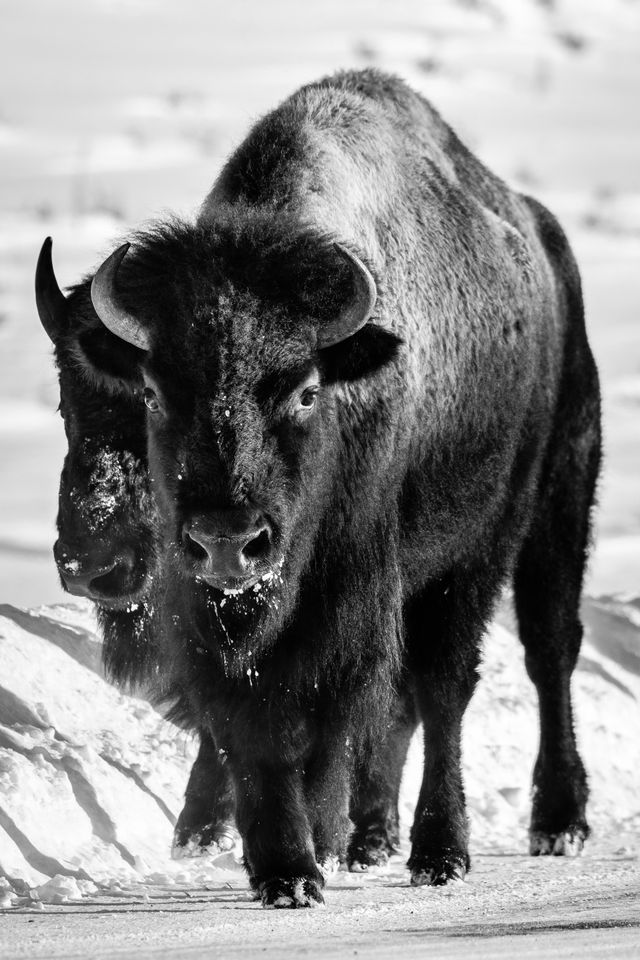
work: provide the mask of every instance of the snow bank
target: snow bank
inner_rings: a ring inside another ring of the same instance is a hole
[[[37,887],[46,896],[69,896],[62,881],[42,887],[52,877],[73,881],[106,885],[137,880],[212,879],[220,872],[213,863],[176,864],[169,859],[170,840],[197,744],[190,737],[160,716],[144,699],[119,692],[104,680],[100,664],[100,646],[89,605],[46,608],[27,612],[2,604],[0,615],[0,875]]]
[[[103,680],[99,646],[89,605],[69,605],[25,611],[4,604],[0,609],[0,873],[0,907],[21,901],[61,903],[101,890],[177,884],[245,883],[239,871],[238,851],[211,860],[171,861],[169,854],[173,828],[196,749],[195,741],[166,720],[142,698],[120,692]],[[640,600],[590,602],[585,613],[590,632],[575,678],[577,728],[592,787],[590,817],[596,836],[618,839],[640,825],[637,793],[640,748],[638,700],[640,696]],[[526,851],[530,773],[537,746],[536,698],[524,671],[522,652],[506,617],[489,630],[481,682],[466,719],[464,750],[466,783],[472,827],[472,850],[505,853]],[[417,735],[411,748],[402,793],[402,818],[406,837],[420,777],[422,736]]]

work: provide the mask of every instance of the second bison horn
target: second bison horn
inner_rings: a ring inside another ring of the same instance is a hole
[[[52,237],[47,237],[42,246],[36,267],[35,286],[36,300],[39,317],[44,328],[50,339],[55,343],[66,327],[67,307],[66,298],[60,289],[55,276],[52,261]]]
[[[149,350],[150,345],[148,333],[136,318],[126,311],[119,301],[116,288],[116,280],[118,269],[131,244],[125,243],[110,255],[97,271],[93,279],[91,287],[91,297],[93,305],[101,321],[113,334],[144,351]]]
[[[367,323],[373,312],[377,296],[376,284],[373,277],[365,265],[353,254],[341,245],[336,243],[334,247],[342,259],[346,261],[350,268],[355,290],[353,298],[347,304],[336,319],[322,325],[318,332],[318,347],[325,348],[338,343],[353,335]]]

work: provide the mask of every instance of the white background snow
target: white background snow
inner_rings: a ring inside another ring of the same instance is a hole
[[[103,681],[90,607],[69,605],[57,582],[51,549],[64,441],[49,343],[37,320],[32,291],[35,260],[44,235],[54,235],[54,262],[61,285],[70,284],[96,265],[126,227],[170,209],[189,214],[198,206],[226,155],[254,119],[301,84],[337,67],[375,65],[399,72],[429,96],[465,141],[505,179],[545,201],[565,224],[582,269],[590,335],[603,378],[606,457],[585,614],[589,631],[575,681],[577,729],[591,781],[593,837],[581,862],[539,862],[525,858],[530,774],[538,739],[535,702],[507,605],[487,638],[483,677],[465,723],[465,769],[476,869],[458,892],[423,896],[407,891],[400,858],[387,878],[337,877],[327,894],[335,944],[345,944],[359,930],[389,931],[496,915],[500,905],[513,917],[533,904],[591,901],[596,890],[610,893],[605,918],[638,889],[640,752],[640,271],[640,3],[632,0],[396,0],[223,2],[0,0],[0,601],[0,778],[0,872],[11,878],[0,891],[0,956],[87,955],[83,935],[96,936],[92,955],[107,949],[95,924],[75,933],[69,899],[90,911],[100,905],[136,907],[138,928],[122,921],[108,932],[114,951],[162,944],[169,934],[157,917],[145,925],[139,906],[198,900],[202,912],[222,903],[228,910],[191,929],[183,912],[173,923],[183,943],[239,944],[239,929],[259,947],[274,931],[255,915],[228,913],[235,903],[249,907],[244,880],[231,854],[220,861],[170,861],[167,851],[196,744],[165,721],[143,700],[115,690]],[[419,742],[415,740],[402,789],[405,829],[419,778]],[[41,913],[58,917],[45,942],[26,921]],[[326,937],[315,920],[304,919],[309,937]]]

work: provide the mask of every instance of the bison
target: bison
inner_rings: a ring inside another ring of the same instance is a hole
[[[60,413],[63,418],[68,447],[60,480],[57,541],[53,551],[63,588],[72,594],[95,600],[99,622],[105,634],[104,656],[106,671],[119,681],[141,681],[150,669],[147,600],[156,564],[157,544],[155,507],[150,493],[146,454],[146,429],[137,378],[137,360],[134,349],[121,344],[99,321],[90,299],[91,278],[86,278],[65,297],[57,283],[53,269],[51,238],[43,243],[36,271],[36,300],[42,325],[53,343],[60,388]],[[128,390],[118,389],[123,377]]]
[[[250,882],[265,906],[296,907],[322,902],[323,864],[347,857],[353,867],[373,861],[395,842],[399,778],[409,737],[419,718],[425,729],[424,774],[413,823],[409,864],[413,885],[447,883],[469,869],[468,830],[460,761],[461,721],[475,686],[483,633],[503,585],[512,583],[527,668],[539,694],[541,729],[530,832],[530,853],[577,853],[587,836],[587,781],[573,733],[570,681],[582,638],[579,604],[600,455],[599,379],[586,337],[579,273],[560,225],[540,204],[511,190],[467,150],[430,104],[395,77],[368,70],[342,73],[302,88],[257,124],[226,164],[194,223],[176,219],[157,223],[111,254],[95,275],[90,296],[105,329],[135,354],[147,409],[148,463],[164,539],[163,589],[157,627],[162,676],[227,759]],[[349,809],[356,825],[349,845]]]
[[[46,238],[36,268],[36,300],[42,325],[53,343],[60,388],[60,410],[69,447],[60,479],[57,541],[53,550],[63,588],[72,594],[93,600],[103,638],[103,662],[108,677],[121,684],[152,686],[157,682],[158,654],[153,623],[153,581],[159,573],[157,522],[147,469],[145,409],[137,382],[136,352],[104,329],[90,300],[91,276],[73,288],[67,299],[60,289],[53,270],[51,238]],[[176,855],[199,848],[210,851],[215,843],[223,848],[233,841],[233,812],[227,774],[206,730],[201,732],[200,752],[187,789],[187,800],[176,825],[174,847]],[[173,705],[187,727],[198,727],[186,719],[184,707]],[[207,789],[199,788],[203,766],[207,772]]]
[[[103,661],[107,675],[118,684],[142,685],[159,700],[168,698],[157,678],[158,653],[154,627],[154,593],[162,589],[154,503],[149,487],[146,452],[146,427],[140,390],[131,379],[124,395],[121,390],[123,370],[135,380],[134,352],[103,329],[90,300],[91,276],[75,286],[67,299],[60,289],[53,270],[51,237],[43,243],[36,271],[36,300],[42,325],[53,343],[60,384],[60,408],[69,447],[60,481],[57,524],[59,537],[53,549],[63,588],[72,594],[93,600],[103,638]],[[172,702],[170,715],[188,729],[198,730],[201,745],[186,789],[186,801],[175,826],[173,852],[176,858],[226,850],[235,843],[232,790],[227,770],[207,730],[198,729],[197,721],[189,715],[186,703]],[[116,354],[110,357],[106,345]]]

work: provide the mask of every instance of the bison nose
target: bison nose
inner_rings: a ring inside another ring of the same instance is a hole
[[[183,542],[188,554],[202,564],[205,573],[222,579],[243,578],[252,571],[253,564],[267,555],[271,545],[271,527],[262,512],[239,509],[230,509],[210,512],[193,516],[183,527]]]
[[[134,565],[133,557],[126,551],[114,559],[98,558],[71,548],[58,540],[54,546],[54,555],[60,576],[66,591],[73,595],[96,600],[111,598],[119,592],[120,582],[127,579]]]

